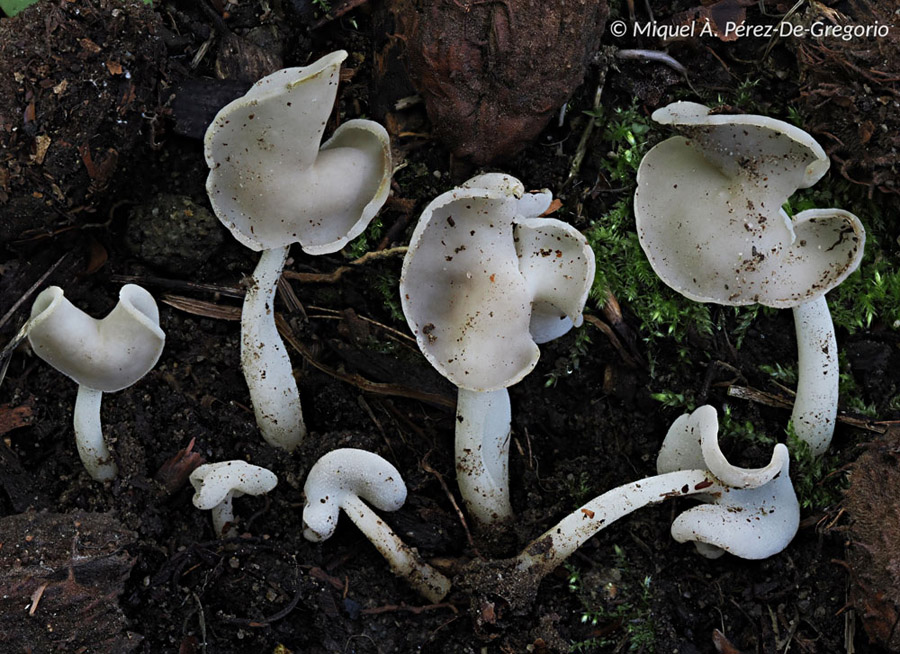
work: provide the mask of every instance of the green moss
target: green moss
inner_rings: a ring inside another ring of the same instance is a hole
[[[372,220],[366,230],[344,248],[342,252],[346,258],[352,261],[359,258],[371,250],[378,241],[382,238],[384,231],[384,225],[380,216]]]
[[[392,318],[396,323],[405,324],[406,321],[402,309],[399,287],[399,270],[389,269],[384,269],[374,274],[373,285],[376,291],[381,295],[384,305],[388,310]]]
[[[848,485],[846,475],[839,473],[840,464],[837,456],[827,453],[818,457],[813,455],[808,444],[797,437],[791,422],[787,428],[787,443],[792,458],[791,477],[798,500],[802,509],[821,509],[838,503]]]
[[[569,652],[593,652],[599,648],[614,647],[616,652],[640,652],[651,654],[655,651],[656,631],[651,609],[652,593],[652,580],[650,576],[638,575],[629,564],[624,549],[614,544],[615,566],[609,580],[599,589],[585,582],[580,571],[571,563],[565,566],[569,576],[569,591],[578,596],[582,605],[581,622],[592,627],[618,625],[607,636],[591,638],[571,644]]]
[[[631,196],[615,204],[609,212],[591,224],[585,235],[596,256],[597,270],[590,297],[602,306],[609,291],[638,318],[644,338],[652,345],[660,339],[672,339],[683,344],[690,328],[704,334],[711,334],[713,326],[708,305],[689,300],[664,284],[653,270],[642,249],[635,231]]]

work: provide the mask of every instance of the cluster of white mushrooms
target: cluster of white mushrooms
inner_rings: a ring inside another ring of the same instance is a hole
[[[826,171],[829,159],[809,134],[782,122],[758,116],[713,115],[705,106],[681,102],[656,111],[653,118],[682,132],[651,149],[639,168],[635,207],[638,234],[652,266],[666,283],[693,300],[729,304],[757,303],[794,309],[799,342],[800,382],[793,418],[795,429],[818,454],[827,448],[834,426],[837,396],[837,351],[824,294],[858,267],[865,237],[858,218],[841,210],[813,210],[789,217],[781,207],[794,190],[814,184]],[[456,448],[457,481],[466,509],[480,526],[500,529],[513,516],[508,479],[511,404],[508,391],[537,365],[539,345],[578,327],[594,276],[594,256],[584,237],[567,223],[543,216],[553,201],[550,191],[527,192],[521,182],[505,174],[482,174],[434,199],[422,212],[403,263],[400,286],[403,310],[425,358],[458,388]],[[325,143],[321,142],[336,96],[342,50],[305,67],[284,69],[258,81],[246,95],[222,108],[207,131],[204,154],[211,169],[207,187],[214,212],[242,244],[263,254],[249,284],[242,316],[242,363],[260,433],[270,445],[293,451],[306,433],[293,368],[276,329],[273,295],[292,242],[311,255],[337,251],[364,230],[388,197],[392,168],[388,135],[380,125],[366,120],[347,121]],[[713,557],[727,552],[746,559],[763,559],[784,549],[797,531],[800,511],[789,476],[787,447],[776,444],[769,465],[758,469],[737,468],[726,460],[719,447],[716,409],[705,405],[673,422],[657,459],[658,475],[607,491],[573,512],[528,545],[513,561],[516,570],[540,580],[599,530],[640,507],[693,494],[702,504],[679,515],[671,529],[677,542],[693,541],[702,555]],[[156,364],[165,342],[155,301],[142,287],[124,286],[117,306],[104,320],[95,320],[70,304],[58,287],[46,289],[35,301],[27,333],[36,354],[80,384],[74,420],[78,451],[90,476],[101,482],[118,474],[99,424],[100,395],[133,385]],[[407,498],[400,471],[378,455],[353,448],[328,452],[312,467],[305,484],[304,536],[313,542],[330,538],[343,510],[383,555],[392,569],[429,601],[439,602],[451,589],[451,580],[428,564],[373,512],[398,510]],[[216,536],[235,536],[232,497],[270,492],[278,481],[273,473],[242,460],[202,465],[191,474],[196,508],[211,511]]]

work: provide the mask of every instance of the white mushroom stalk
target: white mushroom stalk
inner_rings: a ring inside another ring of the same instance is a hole
[[[800,361],[797,392],[792,419],[796,433],[818,455],[826,450],[833,435],[837,406],[838,372],[834,329],[824,295],[857,269],[864,251],[865,232],[857,216],[838,209],[812,209],[789,217],[781,207],[797,189],[811,186],[825,174],[830,163],[822,148],[809,134],[785,122],[757,115],[712,115],[707,107],[689,102],[676,102],[653,113],[653,120],[676,127],[684,135],[672,137],[651,149],[640,163],[635,201],[635,217],[640,242],[654,270],[665,283],[692,300],[730,305],[760,304],[794,310]]]
[[[234,460],[201,465],[190,474],[190,481],[196,492],[192,501],[197,509],[210,511],[214,530],[217,537],[229,537],[238,535],[233,525],[235,521],[232,498],[247,495],[260,496],[274,489],[277,484],[277,476],[268,469],[239,460]]]
[[[272,445],[290,451],[300,443],[306,433],[297,385],[289,358],[275,326],[274,295],[290,245],[296,242],[309,254],[334,253],[363,232],[388,197],[392,169],[389,138],[382,125],[366,120],[347,120],[323,145],[322,138],[336,98],[340,66],[348,53],[338,50],[305,67],[282,69],[258,81],[247,94],[221,109],[206,132],[205,155],[210,171],[206,187],[215,213],[240,243],[263,254],[250,282],[242,316],[242,363],[257,421],[264,439]]]
[[[118,471],[103,435],[100,414],[102,394],[121,390],[135,383],[151,370],[160,357],[165,341],[165,334],[159,326],[159,311],[153,298],[143,287],[128,284],[121,288],[117,305],[104,319],[96,320],[71,304],[60,287],[49,287],[37,296],[33,305],[27,331],[29,341],[35,353],[53,367],[74,380],[79,386],[74,412],[74,429],[79,456],[90,476],[99,482],[114,479]]]
[[[548,209],[553,197],[549,192],[525,193],[522,183],[510,176],[494,173],[475,177],[459,187],[439,196],[425,208],[411,239],[401,274],[400,288],[403,311],[423,353],[432,365],[459,388],[456,433],[456,466],[460,491],[468,510],[481,525],[494,525],[512,518],[508,480],[508,455],[511,413],[507,389],[533,370],[539,356],[538,344],[560,336],[582,323],[582,312],[594,275],[594,256],[585,239],[576,229],[558,220],[537,217]]]
[[[714,558],[726,552],[745,559],[763,559],[782,551],[794,537],[799,525],[799,505],[788,475],[789,453],[783,444],[776,445],[770,463],[763,468],[745,469],[733,466],[725,458],[718,446],[718,423],[715,409],[707,405],[677,419],[669,430],[656,463],[659,475],[627,484],[602,494],[578,509],[531,543],[516,559],[516,569],[536,580],[543,578],[595,534],[620,518],[642,507],[660,502],[668,498],[694,495],[705,503],[679,514],[672,526],[671,533],[678,542],[693,541],[702,555]]]
[[[320,542],[330,538],[336,528],[340,511],[344,512],[373,544],[388,562],[393,573],[403,578],[418,592],[431,602],[440,602],[449,591],[451,583],[448,578],[423,561],[416,550],[407,546],[369,506],[367,502],[382,511],[395,511],[404,505],[407,491],[401,476],[395,467],[378,455],[364,450],[346,448],[332,451],[319,459],[310,471],[304,487],[306,503],[303,513],[304,535],[309,541]]]

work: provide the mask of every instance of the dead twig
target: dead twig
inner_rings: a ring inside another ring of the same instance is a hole
[[[456,404],[455,400],[442,395],[420,391],[416,389],[394,384],[373,382],[357,374],[338,371],[316,360],[305,346],[297,338],[283,317],[279,314],[276,318],[276,324],[283,339],[301,355],[310,365],[331,376],[355,386],[361,390],[378,395],[396,396],[409,398],[448,408],[455,409]]]
[[[296,608],[302,596],[303,587],[301,583],[300,573],[297,569],[296,578],[296,590],[292,598],[284,608],[269,616],[258,620],[237,618],[222,617],[223,621],[228,623],[246,627],[257,628],[266,627],[286,617]],[[312,569],[310,573],[312,576]]]
[[[420,614],[429,611],[440,609],[449,609],[454,613],[458,613],[457,607],[449,603],[441,603],[419,606],[410,606],[402,603],[398,605],[386,605],[379,607],[366,608],[360,611],[361,614],[369,615],[373,615],[396,612],[406,612],[414,614]]]
[[[216,293],[228,297],[243,299],[245,294],[243,289],[235,287],[226,287],[208,284],[154,277],[127,275],[110,275],[110,281],[123,284],[132,283],[147,286],[183,291]]]
[[[588,122],[584,129],[576,149],[568,175],[563,185],[565,187],[578,175],[584,158],[586,154],[589,140],[592,134],[597,122],[594,116],[589,116]],[[600,81],[595,92],[594,100],[592,110],[597,115],[601,109],[601,100],[603,89],[605,84],[606,70],[604,69],[601,73]]]
[[[427,453],[421,463],[422,469],[433,475],[438,480],[454,509],[466,535],[469,545],[473,552],[479,559],[484,560],[484,559],[474,542],[465,517],[452,493],[446,483],[442,475],[427,463]]]
[[[357,315],[356,318],[364,321],[384,331],[387,335],[392,336],[399,342],[413,347],[415,351],[419,351],[415,339],[410,335],[375,320],[364,315]],[[308,307],[310,311],[321,311],[330,315],[331,319],[345,319],[344,312],[339,310],[311,305]],[[320,318],[325,319],[325,316],[311,316],[314,318]]]
[[[213,319],[231,321],[240,321],[242,311],[241,307],[222,305],[211,302],[179,296],[175,296],[166,294],[160,298],[163,303],[190,314]]]
[[[30,297],[44,282],[63,262],[67,258],[69,253],[65,253],[53,264],[41,276],[13,305],[4,315],[0,320],[0,328],[2,328],[11,317],[19,308],[23,303],[27,301]]]
[[[340,267],[329,273],[304,273],[286,270],[283,272],[283,276],[288,279],[297,281],[301,283],[335,283],[346,273],[359,266],[375,260],[401,255],[405,255],[408,249],[406,246],[402,246],[378,251],[370,251],[346,265]]]
[[[732,385],[728,387],[727,394],[731,397],[742,399],[780,409],[793,409],[794,402],[788,398],[749,387]],[[845,412],[839,411],[837,417],[837,421],[864,430],[884,435],[890,425],[900,423],[900,421],[876,421],[851,415]]]
[[[589,314],[584,314],[584,320],[598,329],[605,335],[627,366],[634,369],[638,369],[642,367],[637,360],[627,351],[616,334],[610,326],[596,316]]]

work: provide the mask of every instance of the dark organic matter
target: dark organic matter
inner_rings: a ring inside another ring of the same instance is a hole
[[[116,600],[135,561],[122,550],[136,539],[136,534],[127,530],[111,515],[77,511],[68,514],[30,512],[0,518],[3,546],[0,550],[0,651],[64,652],[89,651],[99,654],[126,654],[139,645],[141,637],[126,630],[126,620]],[[30,649],[19,649],[27,643]]]
[[[872,640],[896,651],[900,648],[900,544],[900,507],[897,502],[900,492],[900,430],[895,429],[858,459],[853,469],[851,486],[847,493],[846,507],[853,518],[851,560],[853,575],[852,601],[861,614],[866,631]]]
[[[481,165],[512,156],[529,144],[582,81],[589,58],[597,49],[609,11],[605,0],[545,2],[538,0],[483,0],[473,1],[439,0],[424,2],[413,0],[393,0],[390,7],[396,18],[398,35],[406,42],[407,66],[413,83],[423,97],[436,134],[455,155]]]
[[[28,229],[50,229],[95,211],[99,199],[104,198],[118,169],[141,134],[141,115],[156,108],[154,93],[164,52],[157,34],[161,20],[149,7],[137,1],[93,0],[86,2],[44,2],[33,6],[14,18],[0,22],[0,209],[5,220],[0,223],[0,242],[15,238]]]

